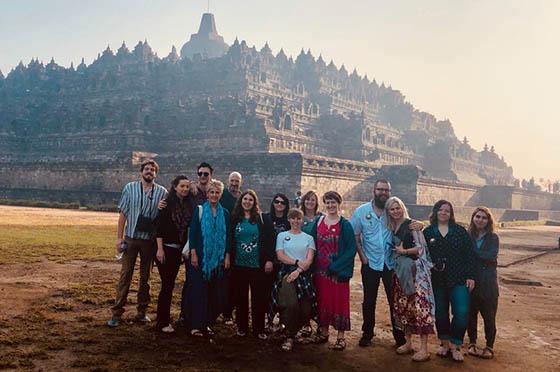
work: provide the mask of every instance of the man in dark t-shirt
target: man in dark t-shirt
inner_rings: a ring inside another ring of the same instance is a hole
[[[234,171],[229,175],[227,188],[224,191],[220,200],[220,204],[231,213],[232,212],[239,197],[241,193],[242,177],[239,172]]]

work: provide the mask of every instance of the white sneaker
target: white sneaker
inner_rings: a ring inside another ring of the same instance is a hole
[[[173,328],[170,323],[168,326],[162,328],[161,331],[165,333],[171,333],[175,332],[174,328]]]
[[[453,347],[451,350],[452,359],[456,362],[463,362],[464,360],[463,354],[460,347]]]

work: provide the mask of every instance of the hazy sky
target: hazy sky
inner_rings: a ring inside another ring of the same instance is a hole
[[[316,57],[320,52],[327,61],[332,58],[339,67],[342,62],[350,72],[355,66],[359,72],[400,90],[418,109],[430,112],[440,119],[451,119],[459,139],[466,135],[474,147],[480,150],[487,142],[513,166],[516,177],[560,178],[560,123],[558,109],[560,82],[560,0],[418,0],[414,1],[358,0],[351,1],[303,0],[212,0],[211,10],[216,16],[218,30],[230,44],[236,36],[259,48],[267,41],[275,53],[282,47],[295,57],[302,48],[310,48]],[[0,68],[5,76],[22,59],[26,65],[33,56],[47,63],[52,56],[61,65],[77,64],[83,56],[88,64],[109,44],[115,51],[124,40],[131,49],[138,41],[146,39],[159,56],[166,56],[174,44],[179,49],[198,28],[201,16],[208,6],[206,0],[100,0],[94,1],[58,0],[42,1],[0,1]]]

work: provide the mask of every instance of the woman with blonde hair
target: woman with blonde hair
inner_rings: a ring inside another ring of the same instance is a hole
[[[413,353],[412,340],[412,334],[419,335],[421,340],[420,350],[413,355],[412,360],[420,362],[429,360],[430,355],[427,348],[428,335],[434,334],[435,310],[433,290],[431,284],[430,270],[432,266],[427,254],[426,244],[422,232],[410,230],[409,226],[412,221],[409,217],[407,209],[402,200],[396,197],[390,197],[386,202],[384,211],[387,227],[392,233],[392,242],[396,265],[392,285],[392,293],[393,299],[392,304],[396,327],[400,329],[405,333],[406,343],[397,348],[396,352],[401,355]]]
[[[497,258],[499,250],[499,238],[494,231],[495,222],[491,211],[486,207],[477,207],[473,213],[468,231],[473,243],[473,248],[476,254],[475,267],[475,278],[476,286],[472,292],[469,313],[469,322],[467,330],[469,338],[469,343],[468,354],[486,359],[494,358],[493,346],[496,335],[496,317],[499,292],[497,278]],[[477,320],[479,311],[484,321],[486,344],[484,349],[478,350],[476,345],[477,337]]]

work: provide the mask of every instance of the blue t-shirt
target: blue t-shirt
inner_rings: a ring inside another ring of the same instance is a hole
[[[303,232],[297,234],[293,234],[288,231],[278,233],[276,247],[276,251],[283,250],[286,255],[292,259],[302,261],[306,259],[308,249],[315,250],[315,245],[313,237]]]
[[[259,230],[256,223],[250,223],[248,219],[245,218],[238,223],[235,228],[236,253],[234,264],[237,266],[255,268],[259,268]]]

